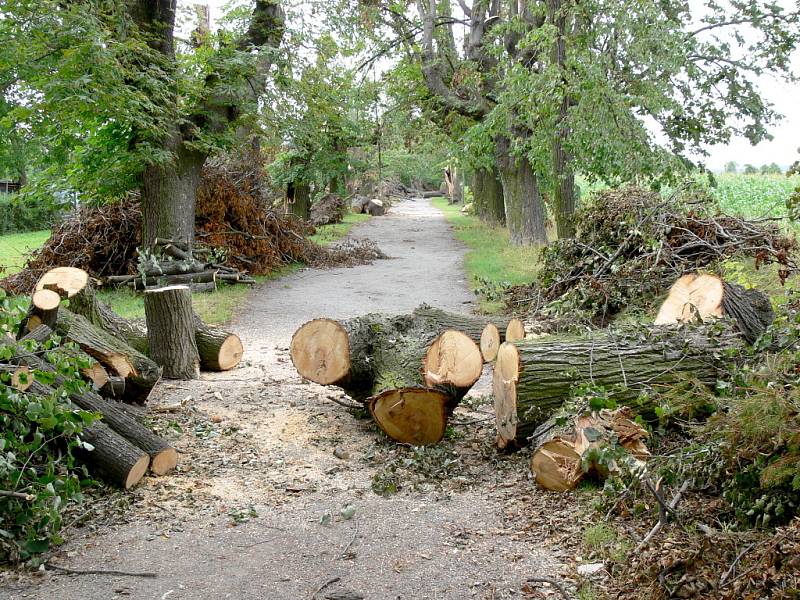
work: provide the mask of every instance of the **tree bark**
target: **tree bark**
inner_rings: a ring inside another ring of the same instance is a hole
[[[104,423],[130,442],[145,451],[152,458],[151,469],[155,474],[163,474],[173,469],[177,463],[177,452],[165,441],[131,417],[116,403],[105,400],[92,391],[79,392],[71,391],[69,395],[70,400],[82,409],[102,414]],[[14,355],[9,362],[53,374],[54,379],[53,386],[62,386],[65,382],[64,377],[58,374],[55,368],[32,353],[26,351],[4,336],[0,336],[0,347],[14,347]],[[41,327],[35,333],[40,334],[47,328]],[[48,330],[48,335],[53,333]]]
[[[745,348],[745,339],[730,328],[720,333],[712,328],[654,327],[645,331],[628,333],[609,331],[596,333],[589,337],[548,337],[503,344],[499,351],[493,378],[498,446],[524,445],[533,431],[570,397],[575,386],[585,384],[600,387],[619,403],[630,406],[647,418],[653,418],[656,406],[649,392],[689,380],[712,386],[716,383],[719,370],[727,353]]]
[[[309,220],[311,204],[310,200],[311,192],[309,184],[301,182],[290,183],[287,189],[287,196],[291,213],[303,220]]]
[[[155,362],[162,367],[164,376],[171,379],[182,379],[186,380],[199,378],[199,356],[194,334],[194,315],[191,303],[191,294],[187,286],[170,286],[145,292],[144,301],[150,350],[150,354]]]
[[[546,213],[538,185],[538,179],[526,157],[513,157],[510,152],[508,140],[502,139],[497,142],[498,152],[498,165],[501,177],[505,207],[505,220],[509,231],[511,244],[518,245],[547,244]]]
[[[162,374],[156,363],[124,342],[100,328],[96,327],[83,317],[62,308],[59,311],[56,331],[67,340],[75,343],[87,354],[103,365],[126,379],[126,398],[137,401],[145,401]]]
[[[481,220],[494,224],[505,225],[505,208],[502,185],[496,167],[489,169],[484,168],[476,170],[473,177],[473,201],[476,208],[476,213]]]

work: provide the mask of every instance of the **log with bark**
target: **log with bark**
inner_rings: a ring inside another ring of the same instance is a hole
[[[187,286],[169,286],[145,292],[144,300],[150,353],[153,359],[163,370],[164,376],[171,379],[180,379],[187,380],[199,378],[200,360],[194,334],[194,315],[191,302],[191,293]]]
[[[98,361],[110,371],[126,379],[126,397],[135,401],[145,402],[161,375],[161,370],[155,362],[118,338],[95,326],[84,317],[63,308],[59,311],[56,332],[67,340],[75,343],[87,354]]]
[[[774,320],[774,313],[768,297],[754,289],[746,289],[741,286],[729,283],[714,275],[701,275],[695,273],[682,276],[672,286],[655,319],[655,325],[670,324],[697,321],[707,321],[714,318],[729,317],[735,321],[739,329],[750,343],[754,342]]]
[[[90,284],[79,294],[70,300],[71,306],[75,312],[85,317],[93,324],[131,346],[139,352],[149,356],[150,350],[146,325],[142,321],[125,319],[113,312],[110,307],[97,298],[94,287]],[[239,336],[206,324],[195,314],[194,318],[194,335],[200,358],[200,365],[203,370],[222,371],[232,369],[238,365],[243,355],[243,346]]]
[[[351,211],[356,214],[362,214],[366,212],[366,207],[369,203],[369,199],[364,196],[356,195],[351,201]]]
[[[383,201],[378,199],[370,199],[364,208],[364,212],[372,216],[381,216],[385,214],[386,208]]]
[[[477,345],[465,334],[452,330],[431,329],[428,319],[407,315],[395,317],[372,314],[340,322],[328,319],[317,319],[303,325],[293,336],[290,350],[293,363],[302,377],[323,385],[334,385],[343,389],[352,397],[366,404],[383,430],[395,440],[416,445],[435,443],[441,439],[449,416],[457,404],[480,376],[483,362]]]
[[[33,382],[33,375],[30,369],[26,366],[0,364],[0,380],[5,381],[4,375],[7,377],[9,385],[18,391],[23,392],[29,389]]]
[[[35,290],[31,297],[31,303],[26,315],[20,323],[18,333],[18,338],[21,338],[29,332],[42,325],[54,328],[57,320],[58,310],[61,301],[61,297],[58,292],[50,289]]]
[[[73,391],[69,393],[70,400],[82,409],[103,414],[103,422],[123,437],[149,454],[151,458],[150,468],[155,474],[162,475],[174,469],[177,463],[177,452],[164,440],[129,416],[118,404],[104,399],[94,392],[89,390],[83,392]],[[16,365],[22,365],[52,374],[54,387],[64,385],[65,379],[57,373],[55,367],[42,359],[35,354],[24,349],[25,338],[18,343],[4,336],[0,336],[0,347],[13,347],[13,355],[9,362]],[[48,328],[41,327],[33,332],[40,337],[45,333],[52,334]]]
[[[538,428],[531,439],[535,448],[531,461],[531,469],[537,483],[546,489],[554,491],[563,491],[574,489],[585,476],[591,474],[603,478],[622,469],[621,460],[629,461],[628,469],[639,468],[650,455],[644,441],[649,435],[645,429],[633,421],[634,415],[630,407],[623,407],[616,410],[602,410],[598,412],[580,412],[576,414],[564,414],[563,410],[558,418],[553,418]],[[557,424],[567,420],[565,425]]]

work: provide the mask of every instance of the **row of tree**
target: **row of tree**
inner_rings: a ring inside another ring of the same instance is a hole
[[[763,165],[759,168],[751,164],[745,164],[742,169],[743,174],[759,174],[763,175],[782,174],[783,170],[778,164],[773,162],[773,163]],[[730,161],[725,164],[725,173],[739,173],[739,165],[734,161]]]

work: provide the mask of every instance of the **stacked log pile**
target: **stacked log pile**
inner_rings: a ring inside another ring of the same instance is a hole
[[[70,401],[83,410],[99,413],[103,419],[84,430],[86,445],[80,455],[96,474],[127,489],[137,484],[148,471],[161,476],[175,469],[178,453],[168,443],[141,424],[121,400],[145,402],[161,376],[195,377],[199,367],[211,370],[227,370],[236,366],[242,357],[242,345],[238,336],[206,325],[192,312],[188,287],[174,286],[148,291],[146,298],[154,298],[155,309],[146,312],[156,315],[173,310],[172,296],[178,292],[186,318],[176,320],[182,324],[189,324],[184,336],[164,329],[158,320],[152,320],[150,332],[144,324],[121,318],[96,297],[92,283],[86,272],[73,267],[59,267],[44,274],[36,284],[30,307],[20,324],[17,339],[7,335],[0,337],[0,345],[8,357],[0,367],[4,380],[19,392],[36,397],[54,397],[66,381],[55,365],[64,356],[81,366],[80,373],[89,386],[76,390],[72,385],[64,388]],[[176,339],[188,339],[194,346],[194,359],[185,364],[175,362],[173,348]],[[53,333],[72,346],[57,345],[46,353],[37,350],[44,342],[53,345]],[[62,300],[68,300],[71,311],[62,305]]]

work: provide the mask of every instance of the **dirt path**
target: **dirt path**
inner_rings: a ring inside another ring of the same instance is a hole
[[[74,568],[156,572],[155,578],[44,574],[35,580],[7,581],[0,597],[21,598],[98,599],[120,597],[151,598],[322,599],[328,597],[378,600],[547,597],[526,590],[524,581],[531,576],[557,577],[564,569],[541,543],[555,528],[551,516],[533,519],[527,508],[540,500],[528,479],[524,456],[498,457],[494,449],[490,410],[484,398],[474,397],[455,414],[465,425],[456,425],[445,443],[422,451],[389,444],[368,420],[355,418],[328,398],[341,395],[299,379],[286,352],[292,332],[302,323],[317,316],[343,318],[371,311],[404,312],[423,302],[468,313],[471,300],[461,266],[463,253],[440,214],[425,200],[397,204],[387,217],[373,219],[355,230],[353,236],[373,238],[391,259],[352,269],[300,272],[258,289],[233,326],[247,348],[246,364],[232,373],[204,375],[204,381],[163,386],[155,405],[184,401],[180,412],[153,417],[156,427],[173,438],[182,455],[180,472],[170,477],[150,480],[131,494],[117,493],[91,505],[86,527],[68,532],[69,541],[53,561]]]

